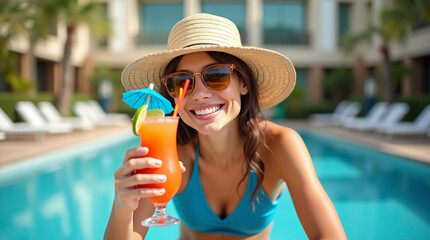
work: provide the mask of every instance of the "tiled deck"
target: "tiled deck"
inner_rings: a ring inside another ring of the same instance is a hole
[[[425,162],[430,163],[430,138],[426,137],[395,137],[392,139],[372,133],[363,133],[352,131],[337,127],[315,127],[304,121],[290,121],[280,123],[297,129],[301,128],[310,129],[319,132],[342,138],[386,152]],[[36,141],[31,138],[0,141],[0,166],[18,161],[51,151],[71,146],[72,145],[99,138],[105,138],[121,132],[131,132],[131,125],[120,127],[108,127],[98,128],[94,130],[81,132],[75,132],[70,134],[50,135],[41,141]]]

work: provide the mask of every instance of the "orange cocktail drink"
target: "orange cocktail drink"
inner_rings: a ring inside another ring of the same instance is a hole
[[[152,188],[165,188],[165,194],[155,197],[148,198],[153,203],[156,208],[156,213],[158,207],[165,208],[167,203],[177,192],[180,186],[182,178],[177,152],[176,141],[176,136],[179,117],[148,117],[143,121],[141,123],[139,133],[141,141],[141,146],[149,148],[149,153],[144,157],[149,157],[161,160],[163,165],[159,168],[153,169],[145,169],[137,170],[136,173],[147,174],[161,174],[166,175],[167,179],[165,183],[140,185],[137,187]],[[160,225],[165,225],[178,223],[168,223],[159,217],[159,219],[155,221]]]

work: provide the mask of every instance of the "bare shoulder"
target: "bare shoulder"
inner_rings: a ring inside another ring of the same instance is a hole
[[[298,132],[291,128],[279,125],[269,121],[264,122],[265,127],[266,141],[267,148],[264,155],[270,166],[272,166],[271,171],[275,171],[272,173],[279,173],[284,178],[290,173],[304,164],[309,163],[310,157],[307,148]],[[290,174],[291,177],[294,174]]]
[[[302,138],[294,129],[284,126],[279,125],[269,121],[264,121],[265,130],[266,138],[267,138],[266,142],[272,151],[275,153],[285,154],[285,150],[286,151],[290,150],[292,146],[302,142]]]

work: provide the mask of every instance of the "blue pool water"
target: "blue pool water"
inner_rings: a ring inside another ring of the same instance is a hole
[[[35,158],[24,164],[19,164],[5,168],[0,168],[0,240],[43,239],[101,239],[109,216],[113,197],[113,172],[120,166],[125,150],[137,145],[139,140],[131,135],[120,134],[108,140],[83,144]],[[424,164],[378,152],[337,139],[305,132],[301,132],[312,156],[316,171],[323,185],[337,210],[349,239],[364,239],[368,240],[379,239],[403,239],[430,240],[430,165]],[[271,240],[294,239],[307,239],[297,217],[290,198],[286,193],[280,211],[276,218],[271,236]],[[177,226],[150,229],[147,239],[175,239],[180,232]],[[176,216],[175,208],[169,204],[168,212]]]

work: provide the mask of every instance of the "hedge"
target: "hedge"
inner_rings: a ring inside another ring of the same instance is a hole
[[[37,93],[36,95],[32,96],[22,93],[18,93],[0,92],[0,106],[4,112],[8,115],[11,120],[15,122],[18,122],[22,120],[19,115],[16,111],[15,106],[18,101],[29,101],[37,104],[42,101],[46,101],[54,103],[55,99],[54,95],[52,93],[46,92]],[[74,94],[72,101],[72,105],[76,101],[84,101],[92,99],[96,99],[92,95],[84,94]]]

